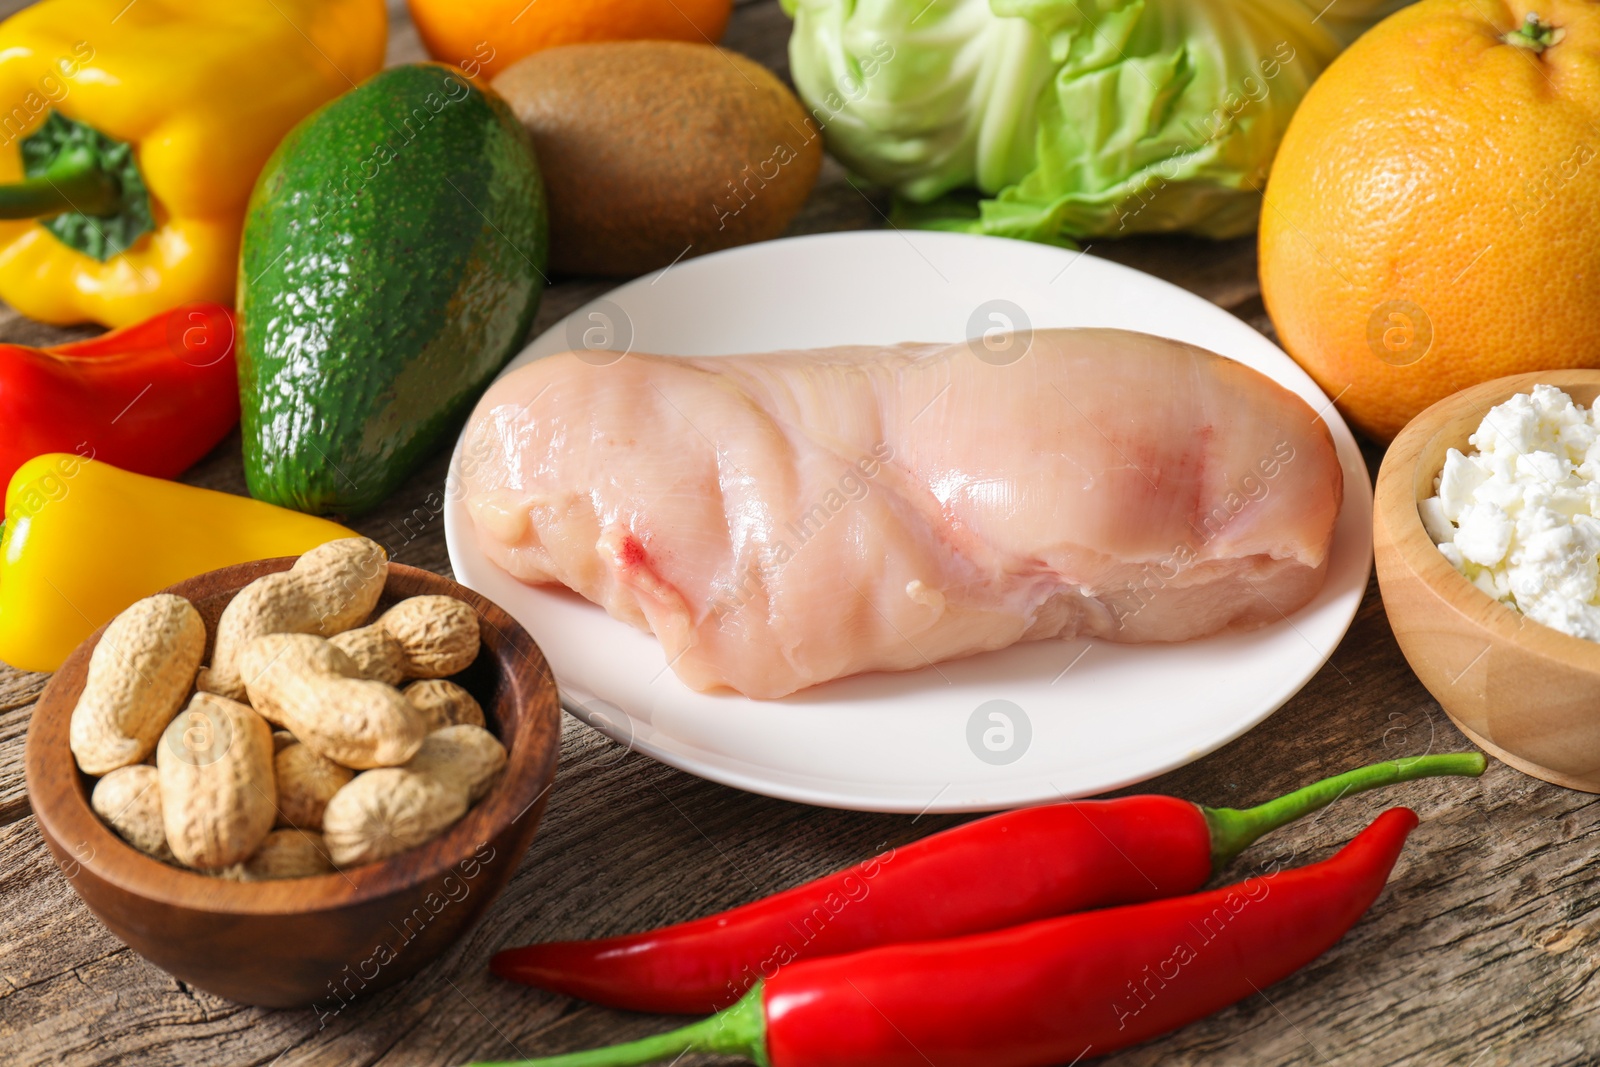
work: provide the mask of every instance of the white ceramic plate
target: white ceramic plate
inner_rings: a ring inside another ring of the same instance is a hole
[[[1247,324],[1191,293],[1131,269],[1085,255],[1017,241],[940,233],[877,231],[809,236],[750,246],[691,260],[623,286],[552,327],[515,359],[510,367],[586,344],[678,355],[715,355],[851,343],[953,341],[982,334],[995,299],[1017,306],[1034,327],[1099,326],[1131,328],[1195,343],[1250,365],[1300,394],[1329,421],[1345,473],[1345,501],[1337,526],[1327,584],[1315,601],[1282,623],[1256,632],[1174,645],[1121,646],[1096,641],[1036,642],[903,674],[871,674],[832,682],[775,702],[694,692],[669,671],[659,643],[564,589],[523,586],[479,552],[452,467],[445,514],[448,549],[457,580],[499,603],[527,628],[554,667],[567,709],[613,737],[670,765],[737,788],[816,805],[890,812],[983,811],[1098,793],[1157,775],[1207,754],[1265,719],[1318,672],[1346,632],[1366,588],[1371,561],[1371,486],[1355,441],[1323,393],[1290,358]]]

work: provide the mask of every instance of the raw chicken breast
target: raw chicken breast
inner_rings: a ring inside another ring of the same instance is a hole
[[[1322,583],[1344,486],[1327,427],[1299,397],[1241,364],[1192,346],[1127,331],[1036,330],[1022,358],[1000,365],[979,342],[842,348],[722,358],[678,358],[631,354],[602,366],[593,353],[559,355],[532,363],[499,380],[480,402],[469,427],[459,470],[480,544],[490,558],[525,583],[560,583],[658,637],[676,674],[694,689],[725,687],[766,699],[861,671],[910,669],[1027,640],[1089,636],[1120,642],[1177,641],[1276,622],[1311,599]]]

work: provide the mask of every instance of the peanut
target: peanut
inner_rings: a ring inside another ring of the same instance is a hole
[[[281,728],[274,729],[272,734],[275,754],[292,745],[299,743],[290,731]]]
[[[167,728],[157,750],[157,766],[163,821],[167,841],[177,859],[187,866],[204,869],[222,868],[247,859],[260,845],[274,824],[275,794],[271,731],[265,720],[247,706],[213,694],[197,693]]]
[[[112,770],[97,782],[91,796],[91,807],[116,833],[136,849],[164,862],[174,862],[174,856],[167,843],[163,820],[157,768],[142,763]]]
[[[101,775],[145,760],[187,696],[204,651],[206,636],[201,616],[187,600],[170,594],[159,594],[134,603],[111,622],[90,657],[84,689],[70,717],[69,744],[81,770],[90,775]]]
[[[327,640],[312,635],[280,633],[257,637],[243,651],[239,661],[252,705],[267,719],[290,730],[306,747],[338,764],[357,769],[400,765],[415,755],[425,735],[422,717],[396,689],[386,684],[360,678],[353,660]]]
[[[335,869],[328,855],[327,848],[320,834],[297,829],[277,829],[269,833],[258,850],[239,867],[242,880],[253,881],[303,877],[332,873]]]
[[[433,777],[402,768],[394,767],[366,771],[356,777],[331,798],[324,815],[323,832],[331,859],[339,868],[378,861],[430,840],[457,821],[468,810],[465,791]]]
[[[477,657],[480,641],[478,615],[470,605],[449,596],[433,595],[408,598],[389,609],[372,624],[337,635],[331,640],[356,661],[363,677],[395,685],[412,678],[442,678],[465,669]]]
[[[426,728],[430,733],[448,726],[461,724],[485,727],[486,721],[482,708],[474,697],[461,686],[443,679],[417,680],[401,691],[424,718]]]
[[[373,624],[344,632],[329,639],[331,644],[349,657],[355,665],[358,677],[396,687],[404,678],[402,666],[403,654],[392,636],[379,625]]]
[[[277,787],[277,825],[305,830],[320,830],[325,807],[333,795],[354,777],[353,772],[318,754],[304,744],[294,742],[283,748],[274,757],[275,778]]]
[[[346,631],[362,622],[374,609],[387,580],[387,560],[380,545],[366,538],[347,538],[329,542],[302,555],[289,571],[267,575],[245,586],[225,608],[218,623],[212,664],[200,679],[199,688],[240,701],[247,692],[239,672],[239,659],[247,645],[258,636],[281,633],[310,634],[326,637]]]
[[[433,777],[465,792],[469,804],[480,800],[492,787],[506,764],[507,754],[502,744],[485,728],[469,725],[452,725],[429,734],[416,755],[405,765],[407,769]]]

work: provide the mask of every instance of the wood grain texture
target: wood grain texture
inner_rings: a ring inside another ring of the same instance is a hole
[[[560,772],[539,836],[503,894],[478,926],[417,977],[332,1015],[244,1008],[188,988],[121,946],[80,904],[46,851],[20,793],[21,723],[42,679],[0,671],[0,943],[0,1059],[19,1064],[235,1065],[442,1065],[576,1049],[661,1031],[669,1020],[602,1010],[495,981],[485,969],[493,950],[531,940],[609,934],[694,916],[797,883],[961,820],[834,812],[757,797],[695,779],[620,748],[568,716]],[[1388,803],[1409,803],[1424,819],[1374,910],[1344,941],[1305,972],[1211,1018],[1102,1062],[1123,1067],[1276,1067],[1280,1065],[1538,1067],[1600,1063],[1600,807],[1598,798],[1555,788],[1497,764],[1479,781],[1434,780],[1352,800],[1257,844],[1226,873],[1235,878],[1285,852],[1299,862],[1326,857]],[[1464,741],[1403,661],[1372,585],[1346,640],[1315,679],[1270,720],[1218,752],[1141,787],[1222,806],[1257,802],[1319,776],[1378,759],[1463,748]],[[1256,288],[1253,240],[1141,239],[1091,250],[1187,287],[1271,334]],[[397,561],[449,574],[439,513],[445,459],[440,456],[356,527],[386,544]],[[850,186],[831,162],[793,232],[882,226],[886,200]],[[775,0],[740,3],[724,43],[784,72],[787,23]],[[187,476],[196,484],[243,492],[236,436]],[[543,328],[610,285],[565,280],[548,294],[534,329]],[[37,341],[58,335],[48,329],[0,315],[0,339]],[[391,62],[419,57],[415,35],[397,12]],[[679,1067],[719,1061],[687,1056]]]

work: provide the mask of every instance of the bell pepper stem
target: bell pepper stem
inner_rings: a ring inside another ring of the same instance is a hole
[[[1249,809],[1201,808],[1211,833],[1213,869],[1220,869],[1261,836],[1324,807],[1345,796],[1415,779],[1442,776],[1480,776],[1487,767],[1486,757],[1479,752],[1426,755],[1365,766],[1319,781]]]
[[[42,218],[73,211],[90,216],[107,216],[116,214],[121,209],[121,196],[117,181],[103,169],[94,153],[81,147],[65,151],[42,173],[35,177],[9,184],[0,185],[0,219]]]
[[[758,981],[744,997],[730,1008],[678,1030],[611,1047],[528,1060],[473,1063],[467,1067],[631,1067],[675,1059],[689,1051],[742,1056],[762,1067],[771,1067],[766,1048],[766,1029],[762,984]]]

